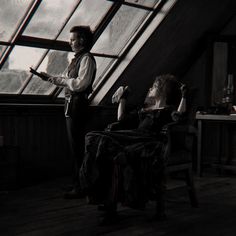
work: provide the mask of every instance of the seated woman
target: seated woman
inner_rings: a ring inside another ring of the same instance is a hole
[[[162,181],[165,162],[164,156],[165,148],[165,141],[160,133],[163,127],[167,124],[173,121],[174,116],[176,120],[176,113],[183,113],[185,110],[185,102],[184,89],[174,76],[168,74],[157,77],[149,91],[142,109],[128,113],[127,115],[125,106],[128,95],[128,88],[120,87],[113,96],[112,100],[119,103],[118,110],[118,121],[123,127],[127,127],[127,123],[133,127],[129,130],[105,131],[95,131],[87,133],[85,140],[85,157],[80,172],[80,176],[81,186],[86,192],[91,203],[98,204],[102,204],[106,212],[104,220],[109,219],[110,221],[115,214],[118,201],[124,205],[139,209],[145,207],[145,203],[150,199],[154,199],[158,188]],[[172,115],[175,111],[175,116]]]

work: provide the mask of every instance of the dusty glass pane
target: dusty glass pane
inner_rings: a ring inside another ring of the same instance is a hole
[[[115,59],[99,57],[95,57],[97,65],[97,71],[95,80],[93,84],[93,88],[95,88],[101,81],[105,73],[107,72],[108,68],[111,68],[111,66],[115,61]]]
[[[97,41],[92,49],[92,52],[97,53],[113,54],[117,55],[126,45],[129,40],[138,29],[138,27],[142,24],[149,13],[149,11],[123,5],[119,10],[111,21],[108,26]]]
[[[29,68],[31,66],[35,66],[38,62],[43,54],[45,50],[41,49],[28,47],[16,46],[10,55],[4,66],[0,71],[0,93],[17,93],[17,92],[22,86],[26,80],[30,75]]]
[[[70,20],[62,32],[58,39],[61,40],[68,40],[69,36],[69,31],[72,26],[79,25],[88,25],[90,26],[92,31],[94,31],[104,16],[110,8],[111,7],[113,3],[106,0],[86,0],[82,1]]]
[[[43,71],[49,73],[47,74],[56,75],[61,75],[69,64],[69,57],[71,57],[73,53],[71,53],[60,51],[51,50],[48,53],[38,69],[39,72]],[[37,76],[33,76],[31,80],[24,91],[23,90],[23,94],[47,95],[49,95],[55,88],[55,86],[48,82],[43,81],[39,78]]]
[[[56,37],[57,34],[61,28],[66,19],[67,18],[77,2],[79,1],[75,0],[43,0],[36,12],[32,18],[24,33],[22,34],[29,36],[44,38],[52,39]]]
[[[9,41],[12,35],[16,29],[25,13],[29,6],[32,1],[33,0],[1,0],[0,7],[0,40],[3,41]]]
[[[139,5],[141,5],[149,7],[153,7],[157,4],[156,3],[160,1],[161,0],[125,0],[125,2],[132,3]]]

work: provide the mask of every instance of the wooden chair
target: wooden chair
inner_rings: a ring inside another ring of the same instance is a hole
[[[185,181],[189,196],[192,207],[198,207],[198,200],[196,194],[194,183],[193,174],[192,163],[193,143],[197,133],[195,127],[191,125],[183,123],[171,123],[164,127],[163,133],[166,137],[166,145],[165,154],[166,162],[165,175],[171,174],[175,172],[182,172],[184,175],[184,181]],[[165,201],[166,185],[166,181],[159,186],[163,186],[158,191],[156,202],[156,211],[157,217],[165,217]]]

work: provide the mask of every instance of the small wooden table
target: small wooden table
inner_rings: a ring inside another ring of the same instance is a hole
[[[202,160],[202,123],[205,122],[214,122],[220,125],[220,129],[219,138],[221,139],[222,133],[222,126],[231,123],[236,123],[236,116],[235,114],[229,115],[225,115],[205,114],[198,114],[197,112],[196,116],[198,133],[197,144],[197,172],[198,176],[201,176],[202,172],[201,164]],[[227,169],[235,169],[236,171],[236,166],[228,165],[223,165],[221,156],[222,154],[222,144],[221,146],[222,139],[221,141],[220,139],[218,154],[218,158],[219,162],[216,166],[222,169],[222,168]]]

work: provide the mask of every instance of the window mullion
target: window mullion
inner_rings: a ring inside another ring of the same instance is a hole
[[[39,6],[42,1],[43,0],[36,0],[30,5],[26,14],[25,13],[25,17],[23,17],[21,22],[12,37],[10,41],[11,41],[11,46],[7,48],[3,56],[1,57],[0,62],[0,69],[1,69],[4,63],[7,59],[9,55],[13,49],[15,44],[17,40],[20,36],[24,30],[27,26],[30,20]]]

